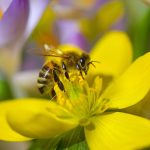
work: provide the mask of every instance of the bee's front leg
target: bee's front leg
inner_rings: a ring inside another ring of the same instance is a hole
[[[76,67],[79,71],[82,78],[84,81],[83,73],[82,75],[82,70],[79,64],[77,62]]]
[[[56,70],[53,70],[53,74],[54,80],[57,84],[59,88],[61,91],[65,91],[64,85],[63,84],[60,80],[56,72]]]
[[[70,81],[70,79],[69,75],[67,71],[67,68],[64,62],[62,62],[62,69],[64,70],[64,74],[66,78]]]

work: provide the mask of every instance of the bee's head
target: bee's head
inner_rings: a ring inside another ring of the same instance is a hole
[[[82,54],[81,58],[79,60],[79,64],[82,71],[86,74],[87,74],[89,67],[90,58],[88,54]]]
[[[98,61],[91,61],[89,55],[84,53],[85,54],[82,54],[81,58],[79,60],[78,64],[80,68],[80,70],[84,72],[86,76],[88,71],[89,70],[89,66],[91,65],[96,68],[97,67],[93,64],[96,62],[97,63],[101,63]]]

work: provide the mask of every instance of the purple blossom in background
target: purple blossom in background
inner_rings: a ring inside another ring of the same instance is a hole
[[[120,18],[117,23],[116,23],[110,28],[116,30],[114,29],[119,30],[125,31],[127,28],[126,24],[127,25],[125,22],[127,21],[125,17],[121,18]]]
[[[8,8],[9,6],[12,2],[12,0],[0,0],[0,9],[4,14],[5,12]]]
[[[77,46],[78,46],[84,50],[87,50],[88,48],[88,42],[82,33],[81,33],[79,25],[77,21],[73,20],[60,20],[58,21],[57,22],[58,31],[58,35],[60,38],[60,43],[63,44],[73,44]]]
[[[18,0],[6,1],[2,0],[0,3],[0,10],[3,6],[4,13],[3,11],[4,15],[0,21],[0,58],[0,70],[8,74],[12,74],[16,72],[19,68],[21,63],[21,59],[20,57],[22,48],[27,39],[30,35],[37,24],[43,13],[46,8],[51,0]],[[9,62],[5,61],[11,58]],[[5,63],[5,67],[1,64],[3,64]],[[7,1],[8,3],[9,1],[9,7],[8,5]]]
[[[13,0],[11,4],[10,4],[8,8],[5,12],[3,17],[0,21],[0,48],[1,48],[7,45],[14,45],[18,39],[22,36],[25,30],[28,18],[29,12],[29,1],[27,0]]]

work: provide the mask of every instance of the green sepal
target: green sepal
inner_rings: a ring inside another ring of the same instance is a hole
[[[89,150],[88,146],[86,142],[87,141],[83,141],[83,142],[78,143],[64,149],[63,150]],[[58,150],[62,150],[63,149],[56,149]]]
[[[85,139],[83,127],[79,126],[78,127],[60,136],[56,137],[52,139],[35,140],[33,142],[30,148],[28,149],[31,150],[82,150],[80,149],[84,150],[88,150],[88,147],[85,141]]]
[[[73,146],[74,145],[75,145],[85,140],[83,127],[80,127],[80,126],[66,133],[60,140],[57,146],[57,150],[60,150],[68,148]]]

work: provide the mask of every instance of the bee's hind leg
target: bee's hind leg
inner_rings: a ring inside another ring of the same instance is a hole
[[[65,91],[64,85],[63,84],[60,80],[55,70],[53,70],[54,81],[56,82],[58,86],[61,91]]]
[[[51,90],[51,94],[50,92],[52,99],[56,96],[56,93],[53,87]]]
[[[60,88],[61,91],[65,91],[65,89],[63,83],[59,80],[57,83],[59,88]]]

